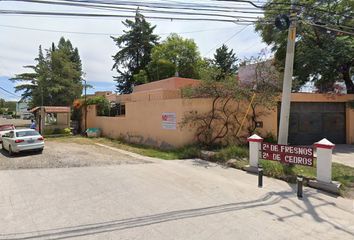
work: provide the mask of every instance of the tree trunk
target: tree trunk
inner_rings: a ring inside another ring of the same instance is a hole
[[[343,79],[345,83],[347,91],[347,94],[353,94],[354,92],[354,84],[351,78],[350,73],[350,67],[348,67],[343,73]]]

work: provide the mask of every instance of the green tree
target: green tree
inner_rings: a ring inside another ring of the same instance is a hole
[[[134,78],[134,74],[138,74],[142,70],[146,71],[146,67],[150,60],[151,49],[158,43],[159,37],[153,33],[155,26],[153,26],[145,20],[144,16],[137,11],[134,21],[126,20],[123,22],[124,26],[128,28],[121,37],[114,38],[116,37],[111,37],[120,49],[113,57],[114,63],[112,70],[115,69],[119,75],[114,77],[115,81],[117,82],[116,87],[120,93],[131,93],[134,85],[142,83],[140,82],[136,82]]]
[[[5,102],[6,101],[2,98],[0,98],[0,108],[4,108]]]
[[[199,78],[199,68],[203,61],[200,56],[196,43],[191,39],[185,39],[181,37],[176,34],[172,34],[159,45],[155,46],[152,51],[151,61],[148,66],[148,72],[150,77],[150,81],[158,80],[174,76],[177,72],[180,77]]]
[[[218,76],[216,76],[215,80],[218,81],[225,79],[228,76],[236,74],[238,68],[237,65],[238,59],[232,49],[229,51],[227,46],[224,43],[221,48],[216,49],[216,53],[214,54],[214,58],[212,62],[215,67],[219,70],[219,72]]]
[[[78,49],[73,47],[70,41],[66,40],[62,37],[59,41],[57,48],[53,42],[51,48],[46,50],[44,55],[41,45],[39,48],[39,52],[38,56],[35,60],[36,64],[34,65],[25,66],[25,68],[33,70],[30,72],[18,74],[11,80],[22,82],[22,83],[15,87],[16,91],[23,90],[22,98],[31,100],[29,106],[51,105],[55,106],[64,105],[71,105],[74,99],[79,98],[82,92],[82,67]]]
[[[351,79],[354,63],[354,40],[353,36],[343,34],[337,31],[328,30],[320,25],[333,29],[352,31],[348,26],[354,26],[354,18],[350,16],[354,9],[353,1],[348,0],[332,1],[299,0],[297,4],[299,20],[297,31],[295,55],[294,74],[295,82],[293,88],[297,89],[309,81],[313,81],[318,89],[323,92],[332,90],[334,81],[344,81],[348,93],[354,93],[354,85]],[[256,27],[256,31],[260,32],[263,41],[272,46],[277,64],[278,68],[283,72],[285,60],[287,40],[287,31],[281,31],[276,28],[274,24],[263,24],[265,19],[273,22],[277,15],[281,13],[288,14],[289,12],[290,0],[271,0],[265,6],[265,11],[264,18],[259,21]],[[282,11],[274,11],[274,8],[281,9],[285,9]]]

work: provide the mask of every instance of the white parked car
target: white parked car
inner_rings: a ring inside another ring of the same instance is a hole
[[[17,153],[23,151],[38,150],[36,151],[42,152],[44,148],[44,139],[38,132],[33,129],[15,129],[5,134],[2,138],[3,142],[2,143],[2,148],[8,151],[10,156],[14,154],[12,153]]]
[[[10,131],[15,129],[15,126],[12,124],[7,124],[3,125],[0,125],[0,144],[2,141],[2,136],[5,135],[5,134],[10,132]]]

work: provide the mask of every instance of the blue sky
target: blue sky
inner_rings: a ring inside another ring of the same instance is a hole
[[[112,57],[118,50],[109,35],[116,36],[123,33],[124,27],[121,22],[125,19],[111,18],[98,19],[94,18],[27,16],[15,15],[0,15],[0,86],[14,94],[14,82],[7,80],[18,73],[27,71],[22,66],[34,64],[34,59],[38,54],[38,47],[49,48],[52,42],[57,43],[61,35],[69,39],[75,47],[78,47],[87,81],[94,87],[89,92],[108,90],[114,91],[114,84],[113,77],[116,73],[110,70],[113,64]],[[234,50],[240,59],[258,55],[260,51],[266,47],[252,26],[247,27],[229,23],[193,21],[161,20],[147,20],[157,27],[155,33],[160,35],[162,41],[172,32],[177,33],[184,37],[194,39],[198,46],[202,57],[212,57],[215,50],[224,43]],[[83,11],[79,8],[7,1],[0,1],[0,10],[19,10],[72,11]],[[10,100],[14,100],[19,98],[0,89],[0,97]],[[69,32],[84,32],[87,34],[69,33]],[[179,1],[184,2],[203,2],[201,1]],[[27,28],[34,28],[38,30],[31,30]],[[86,9],[84,11],[97,11]],[[15,93],[18,96],[22,93]]]

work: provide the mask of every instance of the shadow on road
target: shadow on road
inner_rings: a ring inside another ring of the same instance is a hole
[[[1,239],[13,240],[30,239],[64,239],[76,237],[93,235],[101,233],[117,231],[141,227],[166,222],[211,215],[237,211],[252,208],[261,208],[279,203],[283,200],[289,200],[301,210],[300,212],[295,212],[289,208],[285,209],[290,214],[283,216],[279,216],[272,212],[267,210],[262,211],[266,213],[277,217],[280,222],[292,217],[300,217],[305,214],[310,214],[315,222],[326,223],[334,227],[334,228],[352,236],[354,236],[354,232],[348,230],[336,223],[327,220],[320,217],[316,211],[316,209],[322,206],[334,204],[320,198],[321,201],[319,205],[314,206],[309,199],[303,199],[304,204],[300,204],[293,198],[294,192],[292,191],[284,191],[282,192],[271,192],[267,194],[262,198],[250,201],[212,206],[207,207],[174,211],[132,218],[82,225],[51,229],[39,231],[4,234],[0,234]],[[313,195],[313,193],[308,195]]]
[[[1,148],[0,152],[0,156],[3,156],[7,158],[18,158],[30,156],[34,155],[38,155],[42,154],[42,152],[34,150],[32,151],[28,151],[16,153],[10,156],[8,151],[4,150],[6,149]]]

